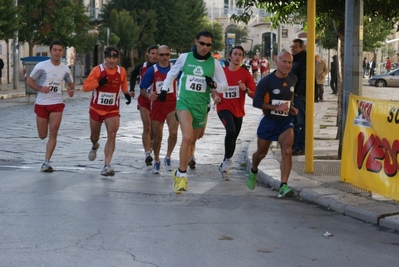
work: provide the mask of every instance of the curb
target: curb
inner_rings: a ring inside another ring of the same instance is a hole
[[[396,204],[383,202],[365,197],[359,196],[332,188],[326,187],[320,182],[302,176],[292,171],[290,175],[289,185],[294,191],[299,200],[305,200],[311,203],[314,203],[327,209],[362,221],[367,222],[394,230],[399,230],[399,205]],[[269,186],[274,190],[280,186],[280,162],[274,158],[271,148],[269,152],[258,167],[258,172],[257,183]],[[252,154],[256,151],[257,141],[255,138],[249,145],[247,149],[246,156],[247,170],[249,171],[252,165]]]

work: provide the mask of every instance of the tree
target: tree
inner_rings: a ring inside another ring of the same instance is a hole
[[[223,27],[219,22],[215,21],[214,21],[212,26],[212,23],[209,21],[207,21],[203,28],[205,30],[211,31],[214,37],[214,39],[213,37],[211,52],[218,51],[220,51],[224,49],[223,29]],[[193,35],[192,40],[194,40],[194,36]]]
[[[59,39],[67,46],[71,46],[73,43],[74,34],[79,30],[78,26],[83,22],[90,19],[84,14],[85,8],[81,1],[77,0],[59,0],[55,1],[47,0],[25,0],[23,1],[19,1],[19,8],[20,12],[19,21],[21,28],[19,32],[19,38],[20,42],[26,42],[29,46],[29,55],[33,55],[33,46],[38,45],[49,44],[52,40]]]
[[[316,27],[318,32],[326,31],[329,21],[335,29],[336,35],[338,42],[339,67],[338,84],[338,130],[337,137],[340,141],[340,148],[342,143],[342,125],[343,93],[342,79],[343,75],[344,55],[345,16],[345,6],[346,0],[325,0],[323,1],[318,1],[316,5],[316,10],[317,20]],[[295,16],[294,14],[300,14],[300,12],[306,10],[307,0],[286,1],[276,0],[238,0],[237,5],[244,8],[243,14],[231,16],[235,20],[240,20],[248,23],[252,13],[251,8],[256,6],[264,8],[274,15],[270,18],[274,26],[284,23],[290,24],[295,23],[306,23],[306,17]],[[378,17],[383,21],[389,22],[389,28],[393,29],[399,20],[399,1],[395,0],[378,1],[374,0],[364,0],[364,16],[375,19]],[[330,18],[333,18],[332,23]]]
[[[18,13],[18,9],[15,6],[15,1],[13,0],[0,0],[0,40],[6,40],[6,42],[13,37],[14,32],[20,28],[18,23],[10,23],[11,21],[15,21]]]
[[[188,51],[192,47],[195,34],[206,27],[206,9],[203,0],[154,0],[150,1],[134,0],[127,1],[121,0],[112,0],[103,6],[101,18],[103,19],[104,24],[110,23],[110,13],[113,8],[119,11],[124,9],[130,11],[134,19],[140,27],[144,27],[139,36],[140,44],[131,48],[136,48],[142,51],[142,55],[144,55],[147,47],[153,44],[165,44],[178,53]],[[145,16],[145,12],[153,12],[151,16]],[[149,27],[149,23],[153,23],[154,27]],[[137,12],[136,16],[133,12]],[[224,37],[220,36],[221,40]]]

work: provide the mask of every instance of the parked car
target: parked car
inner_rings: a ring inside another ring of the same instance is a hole
[[[399,68],[394,70],[393,70],[386,74],[375,75],[371,77],[368,81],[369,85],[379,87],[399,87]]]
[[[226,59],[223,59],[219,60],[220,63],[223,68],[228,66],[229,64],[228,60]]]

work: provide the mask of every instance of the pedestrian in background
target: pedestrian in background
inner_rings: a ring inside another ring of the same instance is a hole
[[[370,74],[369,78],[373,77],[375,74],[376,63],[374,59],[373,57],[369,64],[370,66]]]
[[[293,57],[288,51],[279,52],[277,59],[277,69],[273,72],[262,79],[258,83],[253,101],[253,106],[263,110],[263,116],[260,121],[257,131],[257,150],[252,156],[252,166],[248,177],[246,181],[247,187],[252,191],[256,186],[256,182],[259,164],[269,151],[270,145],[273,141],[277,141],[280,146],[282,158],[280,165],[281,174],[281,180],[278,197],[293,197],[294,191],[287,185],[292,165],[292,147],[294,139],[293,124],[293,116],[298,115],[298,110],[293,106],[294,92],[294,88],[298,78],[290,72],[293,62]]]
[[[258,55],[254,55],[252,59],[250,60],[249,64],[251,68],[252,72],[252,75],[255,83],[259,82],[258,81],[259,64],[259,60],[257,56]]]
[[[386,73],[390,72],[392,68],[392,64],[391,61],[389,57],[386,58],[385,69],[386,69]]]
[[[68,66],[62,63],[61,59],[64,54],[64,46],[60,40],[56,40],[50,43],[50,59],[36,64],[26,81],[27,86],[37,91],[37,95],[35,101],[34,110],[36,114],[36,121],[38,134],[41,139],[49,138],[46,145],[46,150],[45,159],[41,167],[41,172],[53,172],[53,168],[50,164],[50,160],[55,149],[57,141],[58,131],[60,126],[65,105],[63,101],[62,86],[64,82],[67,84],[67,92],[69,96],[73,98],[75,86],[73,80],[72,74]]]
[[[104,51],[105,62],[93,68],[83,85],[83,91],[86,92],[92,91],[89,113],[90,117],[90,129],[91,133],[90,138],[92,145],[88,156],[90,161],[94,161],[97,155],[97,151],[100,147],[99,140],[101,131],[101,127],[104,122],[107,133],[107,140],[104,149],[104,166],[101,172],[102,176],[114,176],[115,172],[111,166],[112,157],[115,150],[117,133],[120,123],[120,90],[122,90],[127,101],[128,106],[131,102],[131,96],[128,91],[127,78],[125,68],[117,65],[119,57],[119,51],[117,47],[113,46],[108,46]]]
[[[368,64],[367,59],[366,61],[366,57],[364,57],[362,64],[362,77],[365,78],[367,68]]]
[[[326,62],[322,59],[320,54],[316,54],[315,57],[315,102],[322,102],[324,101],[323,96],[324,92],[324,88],[325,78],[328,73],[328,67]]]
[[[331,62],[330,75],[331,75],[330,80],[330,86],[332,90],[332,94],[337,94],[337,90],[338,72],[338,66],[337,55],[335,55],[332,57],[333,61]]]
[[[147,166],[151,166],[153,161],[151,144],[152,142],[151,117],[150,113],[151,107],[151,101],[140,93],[137,100],[137,109],[139,110],[143,126],[142,139],[143,146],[145,155],[145,162]],[[139,85],[147,70],[154,64],[158,62],[158,45],[153,45],[148,48],[147,53],[148,61],[139,64],[135,68],[131,73],[130,80],[130,88],[129,92],[132,98],[134,97],[135,91],[136,80],[139,75]],[[151,87],[146,90],[150,91]]]
[[[261,71],[261,78],[265,77],[268,74],[269,70],[269,61],[265,58],[267,57],[262,57],[260,61]]]
[[[304,41],[300,39],[293,39],[291,46],[291,52],[293,56],[293,63],[291,73],[297,77],[297,82],[295,86],[294,103],[297,110],[298,108],[298,115],[294,117],[294,134],[293,155],[304,155],[305,151],[305,138],[306,98],[307,91],[306,82],[306,53]]]
[[[2,83],[2,71],[4,67],[4,63],[2,59],[0,57],[0,86]],[[1,87],[0,89],[1,91]]]

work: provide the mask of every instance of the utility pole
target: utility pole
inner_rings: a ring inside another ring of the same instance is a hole
[[[340,142],[338,154],[342,156],[342,143],[346,120],[349,100],[349,95],[352,94],[360,96],[361,94],[362,81],[361,70],[362,66],[363,38],[363,0],[346,0],[345,23],[344,63],[343,92],[343,96],[342,120]]]
[[[13,45],[13,52],[12,50],[13,56],[13,63],[14,61],[13,68],[13,89],[18,89],[19,85],[19,70],[18,72],[19,60],[17,47],[18,45],[18,31],[16,31],[14,32]],[[18,0],[15,0],[15,6],[18,7]]]

